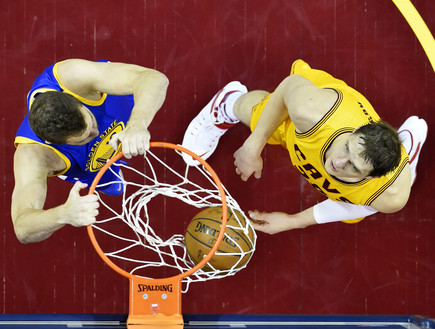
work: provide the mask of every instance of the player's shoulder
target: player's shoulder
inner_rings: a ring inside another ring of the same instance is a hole
[[[91,69],[95,66],[96,62],[83,59],[75,58],[67,59],[62,61],[57,64],[57,68],[59,76],[62,80],[78,77],[84,72],[85,73]]]
[[[409,165],[408,163],[397,177],[392,185],[391,185],[383,192],[372,202],[371,206],[377,210],[384,213],[391,213],[396,212],[402,209],[406,204],[409,198],[411,187],[411,174]]]
[[[286,83],[285,102],[290,116],[298,131],[303,132],[307,131],[317,124],[331,109],[337,101],[338,95],[334,90],[321,88],[316,86],[309,80],[301,76],[295,75],[290,75]]]
[[[59,79],[64,89],[71,93],[72,93],[85,99],[94,100],[99,100],[101,97],[101,93],[97,87],[98,83],[104,78],[103,73],[107,68],[108,63],[103,61],[99,62],[96,62],[83,59],[68,59],[58,63],[57,71]]]
[[[15,168],[19,168],[30,171],[34,169],[45,170],[49,173],[53,173],[61,171],[65,168],[65,163],[59,155],[52,149],[48,145],[44,145],[37,143],[21,143],[17,145],[17,147],[14,156],[14,164]]]

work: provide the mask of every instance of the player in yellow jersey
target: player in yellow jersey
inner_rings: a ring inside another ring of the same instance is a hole
[[[206,159],[211,155],[217,146],[219,138],[231,127],[240,121],[251,128],[252,133],[234,155],[237,174],[245,181],[252,175],[256,178],[261,178],[262,166],[261,154],[266,144],[280,144],[289,151],[292,164],[308,181],[311,185],[329,199],[296,214],[250,211],[249,214],[257,230],[272,234],[296,228],[302,228],[316,224],[338,221],[356,222],[367,216],[377,212],[390,213],[398,211],[404,207],[407,202],[412,184],[415,179],[418,157],[427,134],[427,125],[425,121],[414,116],[407,119],[398,132],[382,120],[365,97],[342,81],[323,71],[313,69],[301,59],[293,63],[290,75],[282,81],[272,94],[259,90],[248,92],[245,86],[237,82],[231,82],[220,91],[189,125],[183,140],[183,146],[191,150]],[[188,164],[197,165],[187,154],[184,158]]]

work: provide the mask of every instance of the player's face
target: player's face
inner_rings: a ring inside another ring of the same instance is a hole
[[[83,105],[80,109],[84,117],[85,122],[86,126],[85,130],[80,134],[76,136],[70,137],[67,140],[67,144],[74,145],[84,145],[88,143],[98,136],[99,133],[98,129],[98,125],[94,115]]]
[[[361,137],[358,134],[348,133],[340,136],[333,142],[326,153],[325,168],[328,173],[333,176],[346,181],[354,182],[368,177],[373,168],[372,164],[365,161],[365,159],[360,155],[364,148],[364,143]]]

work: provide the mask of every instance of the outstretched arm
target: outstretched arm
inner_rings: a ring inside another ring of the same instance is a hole
[[[361,218],[369,216],[378,212],[387,213],[392,213],[401,210],[405,205],[408,199],[410,190],[410,174],[409,165],[407,165],[392,185],[377,198],[373,201],[371,206],[358,205],[337,201],[333,201],[328,199],[316,205],[296,214],[288,214],[280,212],[274,212],[268,213],[256,211],[250,211],[249,215],[255,229],[266,233],[273,234],[293,229],[304,228],[311,225],[328,223]]]
[[[313,213],[313,206],[299,213],[295,214],[289,214],[282,212],[272,212],[268,213],[255,210],[256,211],[249,211],[249,215],[251,219],[251,222],[255,230],[263,232],[270,234],[274,234],[285,231],[304,228],[309,226],[317,224],[314,218]]]
[[[274,212],[268,213],[256,211],[250,211],[249,214],[253,225],[256,230],[271,234],[273,234],[289,230],[305,228],[312,225],[328,223],[361,218],[372,215],[377,212],[377,210],[368,206],[356,205],[327,199],[320,203],[301,212],[294,214],[288,214],[281,212]]]
[[[149,148],[150,134],[148,128],[154,117],[163,104],[169,82],[165,75],[155,70],[132,64],[99,62],[94,62],[77,59],[70,59],[59,64],[59,75],[62,82],[67,88],[81,96],[90,99],[98,99],[104,93],[115,95],[124,95],[133,94],[135,104],[125,130],[113,136],[110,144],[115,150],[121,142],[125,157],[129,158],[138,154],[144,154]]]
[[[46,197],[47,189],[47,176],[53,168],[61,164],[54,152],[42,146],[35,144],[19,144],[14,156],[14,167],[15,185],[12,196],[11,211],[12,219],[16,235],[20,242],[25,243],[38,242],[48,238],[57,230],[68,224],[74,226],[85,226],[93,223],[98,213],[99,204],[97,195],[90,195],[80,196],[80,190],[86,187],[86,184],[78,182],[73,186],[65,203],[57,207],[46,210],[43,209]]]

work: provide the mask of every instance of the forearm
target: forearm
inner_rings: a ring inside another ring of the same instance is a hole
[[[58,207],[46,210],[32,209],[28,209],[20,214],[16,217],[12,215],[15,233],[19,241],[25,244],[39,242],[44,240],[51,236],[56,231],[60,229],[65,225],[63,220],[64,218],[64,214],[63,205]]]
[[[252,223],[255,229],[270,234],[274,234],[295,229],[301,229],[313,225],[324,223],[353,219],[367,216],[377,212],[374,208],[366,206],[357,205],[341,202],[328,200],[295,214],[289,214],[281,212],[275,212],[267,213],[256,211],[250,211],[249,214]]]
[[[73,186],[65,203],[53,208],[43,210],[45,197],[36,196],[31,193],[26,194],[26,190],[20,189],[19,187],[14,190],[12,197],[11,214],[17,238],[23,243],[28,243],[42,241],[67,224],[76,227],[86,226],[94,223],[98,214],[99,201],[97,194],[89,194],[81,196],[80,191],[88,186],[78,180]],[[33,189],[37,191],[37,186]]]
[[[289,215],[291,220],[291,228],[289,229],[298,229],[305,228],[309,226],[317,224],[317,223],[314,218],[313,210],[313,206],[295,214]]]
[[[314,220],[313,211],[312,207],[305,210],[295,214],[289,214],[281,212],[274,212],[268,213],[256,211],[250,211],[249,216],[251,217],[251,221],[255,229],[269,234],[274,234],[295,229],[301,229],[318,223]]]
[[[282,82],[275,91],[271,94],[270,98],[266,104],[264,109],[262,113],[251,134],[246,141],[246,145],[256,145],[259,149],[263,149],[269,139],[276,130],[289,116],[287,108],[285,107],[283,95],[284,91],[283,83]]]
[[[166,96],[167,89],[169,82],[165,75],[155,70],[149,70],[137,75],[137,77],[133,82],[133,95],[135,104],[128,124],[140,124],[147,128],[153,119],[155,115],[162,106]]]

